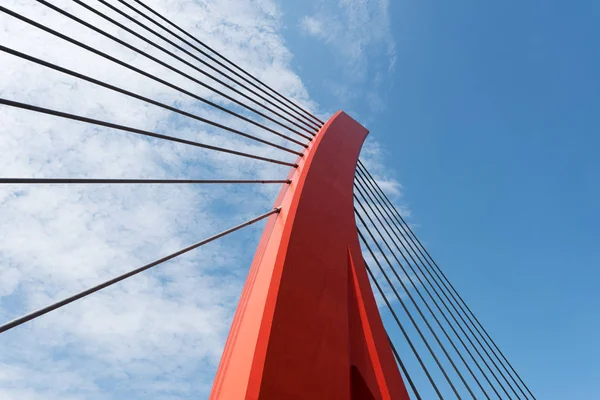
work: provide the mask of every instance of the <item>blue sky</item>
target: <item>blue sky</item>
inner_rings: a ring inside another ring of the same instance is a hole
[[[600,397],[600,348],[598,344],[600,297],[598,290],[600,258],[600,120],[600,47],[599,2],[520,1],[494,2],[463,1],[448,3],[405,0],[389,3],[390,31],[396,46],[394,70],[388,73],[385,67],[390,55],[381,50],[368,53],[368,76],[353,79],[340,75],[339,65],[349,62],[332,45],[295,32],[296,12],[317,13],[322,5],[285,6],[288,27],[286,39],[295,52],[294,64],[310,93],[326,109],[345,108],[365,122],[384,150],[386,164],[403,187],[403,202],[410,210],[417,233],[539,399],[594,399]],[[372,108],[366,95],[376,74],[385,73],[385,83],[378,88],[384,107]],[[325,89],[333,80],[347,85],[348,93],[340,97]]]
[[[493,4],[464,0],[447,5],[429,1],[345,0],[276,1],[224,0],[150,0],[146,1],[286,94],[325,118],[343,108],[372,130],[362,156],[405,213],[419,236],[539,399],[595,399],[599,397],[598,296],[600,171],[599,149],[600,59],[598,48],[600,6],[595,2],[505,2]],[[262,227],[257,226],[180,259],[163,268],[103,292],[0,337],[0,397],[10,399],[202,398],[207,396],[248,266]],[[0,194],[0,318],[6,320],[166,254],[270,209],[277,188],[240,189],[222,188],[3,188]],[[270,167],[209,152],[141,140],[106,129],[95,129],[1,107],[0,112],[0,169],[5,177],[172,177],[270,179],[284,176],[288,168]],[[222,146],[282,159],[281,154],[126,99],[1,54],[0,95],[6,97]],[[159,85],[51,38],[2,14],[0,28],[6,45],[234,126],[246,127]],[[221,99],[197,89],[187,81],[71,23],[37,3],[12,0],[5,5],[108,52],[221,103]],[[67,0],[55,0],[58,5],[132,43],[142,44]]]

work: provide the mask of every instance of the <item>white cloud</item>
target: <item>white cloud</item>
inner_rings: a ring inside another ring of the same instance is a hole
[[[54,312],[0,336],[0,399],[202,398],[207,395],[251,257],[262,223],[233,237],[227,238]],[[277,187],[204,187],[173,186],[0,186],[0,320],[5,321],[155,259],[270,209]],[[284,178],[288,168],[133,135],[128,133],[0,106],[0,176],[14,177],[240,178],[245,179]],[[175,118],[164,110],[2,53],[0,57],[0,97],[20,101],[206,143],[293,162],[294,156],[181,117]],[[260,77],[307,107],[314,108],[300,80],[288,66],[290,55],[278,33],[278,8],[274,1],[251,2],[241,0],[233,2],[152,1],[148,3],[215,47],[224,50],[239,63],[259,72]],[[94,77],[281,144],[285,141],[199,104],[194,100],[3,14],[0,21],[3,45]],[[180,76],[34,2],[7,1],[4,6],[201,95],[226,105],[230,104]],[[56,5],[164,60],[163,53],[69,1],[54,1]],[[204,81],[211,81],[174,59],[169,63]],[[93,0],[87,3],[125,23],[124,19]],[[183,59],[194,60],[178,51]]]
[[[32,399],[201,398],[207,396],[262,223],[93,295],[0,336],[0,399]],[[10,319],[160,257],[270,209],[277,187],[113,186],[58,186],[0,186],[0,322]],[[0,177],[240,178],[245,179],[284,178],[288,168],[51,117],[0,105]],[[291,161],[296,157],[152,106],[0,52],[0,97],[52,108],[209,144]],[[291,55],[280,34],[281,12],[275,0],[228,0],[210,1],[174,0],[147,0],[150,5],[281,92],[311,110],[317,110],[296,73],[290,67]],[[195,100],[18,21],[0,13],[1,44],[281,144],[286,141],[201,104]],[[6,0],[2,5],[194,92],[241,112],[240,108],[175,73],[79,25],[36,2]],[[51,2],[161,59],[167,59],[159,50],[111,25],[69,0]],[[86,2],[148,37],[147,33],[93,0]],[[201,80],[223,89],[180,61],[170,60],[170,64]],[[198,61],[159,40],[161,44],[194,64]],[[350,16],[361,14],[351,3],[341,2]],[[367,163],[376,163],[377,154],[367,149]]]
[[[300,23],[303,30],[309,34],[316,37],[321,38],[327,38],[326,33],[323,28],[323,24],[321,20],[320,20],[314,16],[306,16],[301,19]]]
[[[307,34],[321,40],[335,53],[341,58],[339,66],[345,69],[347,78],[353,79],[354,83],[371,79],[380,69],[374,65],[374,58],[384,57],[387,61],[385,72],[393,72],[396,61],[395,41],[392,35],[388,0],[339,0],[336,2],[319,2],[315,14],[303,16],[300,20],[300,28]]]
[[[390,196],[390,195],[398,199],[402,197],[403,193],[402,185],[397,181],[393,175],[393,171],[388,168],[385,164],[384,161],[388,155],[377,140],[368,135],[368,137],[361,151],[361,159],[366,167],[373,176],[381,188]],[[403,215],[409,210],[405,210],[401,212]]]

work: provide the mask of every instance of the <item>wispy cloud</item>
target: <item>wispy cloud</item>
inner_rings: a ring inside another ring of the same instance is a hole
[[[396,65],[396,50],[395,43],[391,29],[388,0],[339,0],[335,2],[317,2],[314,14],[306,15],[300,19],[299,26],[304,33],[324,43],[335,56],[337,62],[336,67],[344,72],[342,80],[331,82],[332,86],[336,87],[342,101],[349,100],[348,93],[352,91],[359,91],[368,95],[368,102],[372,110],[380,110],[384,108],[384,103],[380,96],[385,78],[392,74]],[[340,84],[347,87],[343,90],[339,89]],[[360,84],[366,85],[362,88],[356,88]]]

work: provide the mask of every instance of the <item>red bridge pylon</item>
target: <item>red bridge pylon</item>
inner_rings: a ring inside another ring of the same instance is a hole
[[[339,111],[323,126],[288,177],[292,183],[283,187],[274,206],[280,208],[280,213],[269,218],[254,258],[234,319],[214,383],[210,399],[216,400],[260,399],[265,400],[317,400],[321,399],[360,400],[382,399],[407,400],[408,395],[393,355],[369,282],[358,239],[353,208],[353,184],[356,165],[361,148],[368,131],[345,113]]]

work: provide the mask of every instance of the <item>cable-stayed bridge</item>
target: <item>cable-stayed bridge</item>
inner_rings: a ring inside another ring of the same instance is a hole
[[[0,46],[3,56],[21,60],[59,80],[65,78],[88,85],[92,104],[102,92],[160,110],[160,119],[183,125],[189,120],[206,128],[209,134],[228,133],[238,146],[224,146],[204,135],[199,138],[178,136],[178,130],[157,124],[157,129],[94,116],[46,102],[20,100],[8,92],[0,98],[1,107],[29,114],[27,121],[34,127],[40,115],[145,140],[149,144],[167,143],[232,158],[252,161],[269,173],[279,171],[281,175],[247,178],[241,169],[238,176],[167,178],[0,176],[1,185],[153,185],[236,186],[271,185],[279,191],[272,207],[174,251],[50,303],[0,325],[0,333],[23,329],[25,324],[124,281],[138,279],[143,273],[261,221],[266,224],[252,262],[211,392],[213,399],[469,399],[532,399],[536,398],[432,257],[359,156],[368,131],[343,111],[324,119],[271,87],[171,20],[140,0],[90,1],[73,0],[67,8],[49,0],[30,1],[36,6],[61,17],[59,25],[52,26],[17,9],[0,5],[0,12],[13,21],[61,42],[70,49],[89,54],[130,78],[152,83],[178,96],[176,102],[167,96],[147,94],[143,87],[113,82],[68,66],[70,56],[66,53],[45,57],[2,40]],[[109,45],[97,46],[68,33],[71,27],[88,30]],[[119,52],[124,49],[135,56],[135,63]]]

